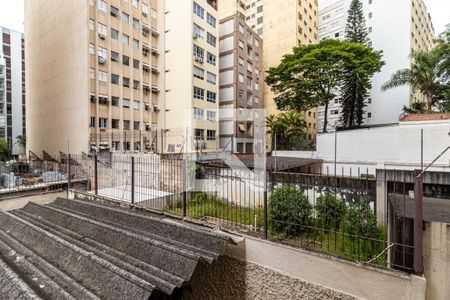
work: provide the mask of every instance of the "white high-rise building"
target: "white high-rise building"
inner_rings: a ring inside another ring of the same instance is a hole
[[[410,55],[412,51],[421,50],[429,50],[433,45],[434,31],[430,15],[428,14],[423,0],[362,0],[365,19],[371,45],[376,50],[382,50],[385,64],[379,73],[375,74],[372,81],[372,88],[365,112],[365,120],[364,125],[373,125],[394,123],[398,122],[404,106],[409,106],[412,102],[423,101],[423,97],[417,93],[413,93],[410,87],[404,86],[382,92],[380,87],[398,70],[411,67]],[[346,23],[351,0],[319,0],[319,40],[328,39],[344,39]],[[339,120],[340,103],[330,103],[328,112],[330,128]],[[323,127],[324,107],[318,107],[318,131]]]
[[[17,142],[17,137],[25,134],[25,79],[24,34],[19,32],[2,27],[0,27],[0,50],[3,54],[3,72],[0,71],[3,76],[0,81],[3,81],[3,98],[0,92],[0,138],[6,140],[10,147],[13,155],[19,155],[25,151]],[[2,84],[0,82],[0,90]]]

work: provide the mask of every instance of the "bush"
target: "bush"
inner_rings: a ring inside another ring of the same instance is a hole
[[[207,194],[203,192],[199,192],[197,193],[196,193],[192,201],[192,204],[201,204],[207,202],[208,198]]]
[[[345,216],[347,208],[345,204],[340,197],[339,197],[328,192],[318,198],[317,199],[315,207],[317,214],[318,220],[323,228],[328,229],[339,229],[341,226]]]
[[[348,233],[357,236],[372,238],[376,238],[380,236],[380,230],[377,226],[376,218],[374,212],[367,202],[362,199],[358,203],[352,204],[347,208],[347,216],[345,224],[345,228]]]
[[[298,236],[311,231],[312,219],[312,207],[306,195],[304,194],[294,186],[290,185],[282,185],[273,192],[269,200],[269,213],[271,217],[271,227],[273,232],[287,237],[292,236]]]

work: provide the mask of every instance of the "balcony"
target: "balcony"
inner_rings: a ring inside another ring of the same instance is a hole
[[[207,3],[211,6],[216,10],[218,9],[218,1],[216,0],[207,0]]]

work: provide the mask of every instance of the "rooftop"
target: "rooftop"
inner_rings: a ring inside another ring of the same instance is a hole
[[[400,122],[419,121],[433,121],[446,120],[450,120],[450,113],[432,113],[428,114],[413,114],[407,115],[401,118]]]
[[[179,294],[187,287],[199,261],[211,263],[223,254],[229,240],[226,236],[206,228],[186,223],[157,214],[120,207],[119,204],[103,203],[85,200],[72,200],[60,198],[48,205],[29,203],[22,209],[9,212],[0,211],[0,283],[3,287],[0,292],[0,298],[6,299],[169,299],[174,294]]]

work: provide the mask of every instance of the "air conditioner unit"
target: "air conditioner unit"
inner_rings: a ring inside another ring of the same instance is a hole
[[[149,111],[150,107],[150,105],[146,103],[145,105],[144,103],[144,109],[147,111]]]
[[[155,112],[159,112],[159,107],[157,105],[153,105],[152,107],[152,111]]]
[[[143,36],[147,37],[148,36],[148,32],[146,31],[141,32],[143,33]]]
[[[145,12],[142,12],[142,15],[146,17],[149,15]]]
[[[197,39],[201,37],[202,36],[198,33],[194,33],[193,36],[194,39]]]
[[[105,64],[107,62],[107,58],[104,57],[99,55],[98,58],[98,62],[101,64]]]
[[[204,141],[201,145],[202,150],[203,149],[206,149],[207,147],[206,143]]]
[[[104,40],[106,37],[104,34],[100,33],[98,35],[100,39]]]
[[[194,55],[194,60],[200,63],[203,63],[204,62],[204,58],[201,57],[197,55]]]

